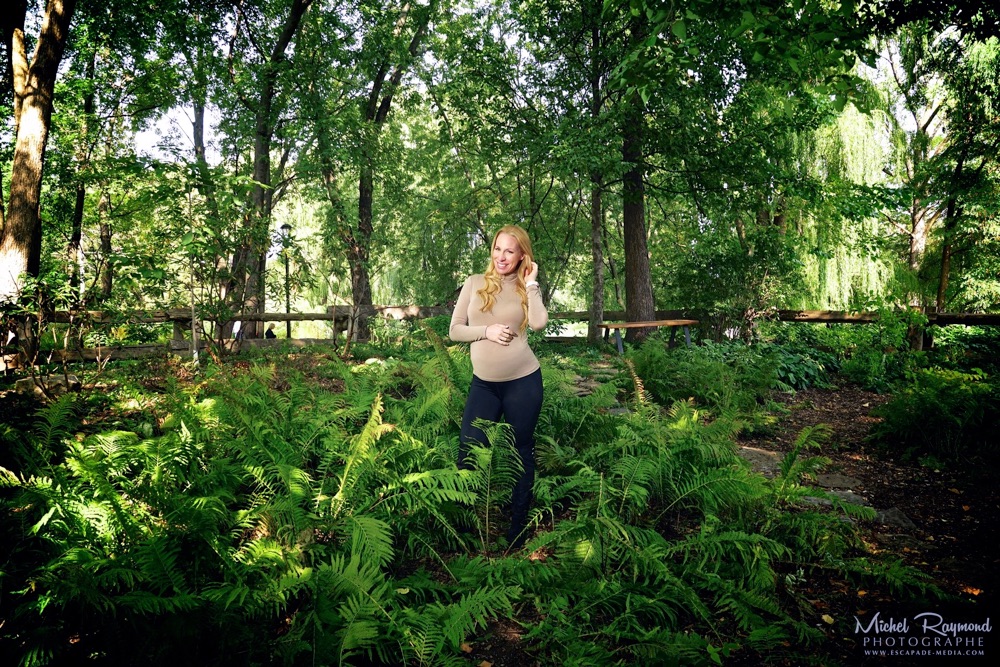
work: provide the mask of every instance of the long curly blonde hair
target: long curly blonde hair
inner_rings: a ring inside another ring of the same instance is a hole
[[[491,312],[497,296],[502,286],[502,277],[495,268],[492,257],[493,250],[496,246],[498,238],[501,234],[508,234],[514,237],[523,255],[521,264],[516,268],[516,289],[521,301],[523,316],[520,328],[522,335],[528,326],[528,300],[522,267],[530,266],[533,261],[533,255],[530,238],[525,230],[517,225],[508,225],[501,228],[495,233],[490,249],[490,261],[485,273],[485,286],[476,292],[483,302],[481,312]]]

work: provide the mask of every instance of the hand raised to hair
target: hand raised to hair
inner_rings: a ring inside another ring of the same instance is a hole
[[[524,279],[525,283],[533,281],[537,282],[538,270],[538,264],[535,262],[531,262],[530,266],[526,267],[524,270]]]

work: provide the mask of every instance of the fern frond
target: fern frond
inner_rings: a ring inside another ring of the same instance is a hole
[[[489,446],[477,447],[470,447],[466,460],[473,473],[478,495],[475,509],[481,523],[481,538],[485,538],[491,534],[492,517],[499,512],[500,505],[508,501],[515,483],[523,471],[523,467],[514,444],[513,432],[509,425],[477,419],[474,423],[485,435]]]
[[[455,602],[448,606],[442,627],[444,638],[453,648],[457,648],[475,629],[485,627],[490,620],[502,616],[513,616],[513,601],[519,597],[521,590],[516,586],[482,588],[464,594]]]
[[[177,565],[181,549],[180,543],[166,535],[155,535],[140,545],[135,554],[135,560],[140,567],[144,578],[158,590],[179,593],[184,593],[188,591],[188,586],[184,576]]]
[[[426,335],[428,340],[435,352],[435,357],[440,364],[441,368],[447,371],[446,375],[462,395],[467,394],[471,381],[471,377],[459,367],[450,353],[439,335],[426,323],[422,323]]]
[[[388,524],[371,516],[356,514],[347,518],[341,528],[351,545],[351,552],[358,555],[362,560],[375,563],[380,567],[386,567],[394,559],[393,540],[391,530]]]
[[[784,478],[797,481],[801,472],[811,472],[811,470],[803,470],[795,465],[802,451],[806,449],[819,447],[831,437],[833,432],[829,425],[821,423],[803,428],[798,435],[792,448],[783,458],[780,465],[781,474]]]
[[[619,519],[627,520],[644,510],[649,500],[650,492],[648,485],[656,470],[654,462],[648,459],[632,456],[624,456],[612,466],[609,478],[609,491],[620,500],[615,514]]]
[[[55,452],[65,439],[72,435],[72,431],[77,421],[76,416],[78,407],[75,394],[69,393],[60,397],[55,401],[40,409],[36,415],[35,427],[32,431],[36,447],[50,453]]]
[[[624,358],[623,361],[629,374],[633,384],[633,397],[637,406],[648,407],[652,402],[652,398],[645,389],[642,379],[637,373],[634,362],[628,358]]]

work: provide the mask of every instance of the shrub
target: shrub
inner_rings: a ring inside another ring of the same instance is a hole
[[[661,405],[670,405],[676,401],[692,399],[700,406],[710,409],[717,414],[728,413],[752,415],[766,402],[769,391],[778,384],[774,359],[762,353],[762,349],[739,342],[725,343],[706,342],[694,347],[668,350],[660,339],[651,339],[629,354],[639,376],[643,378],[645,387]]]
[[[818,350],[800,351],[786,346],[774,345],[765,348],[774,362],[776,378],[781,388],[799,390],[815,387],[830,388],[830,375],[839,369],[839,362],[836,356],[831,353]]]
[[[1000,400],[996,383],[980,372],[967,373],[938,369],[927,369],[914,372],[911,385],[898,392],[893,399],[874,412],[883,419],[874,427],[871,438],[888,450],[901,451],[905,458],[914,458],[922,455],[950,461],[977,454],[996,455],[996,446],[991,444],[1000,421]]]

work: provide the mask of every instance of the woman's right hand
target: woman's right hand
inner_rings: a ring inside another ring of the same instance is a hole
[[[497,323],[488,326],[486,330],[486,339],[505,346],[509,345],[511,341],[517,334],[507,325]]]

